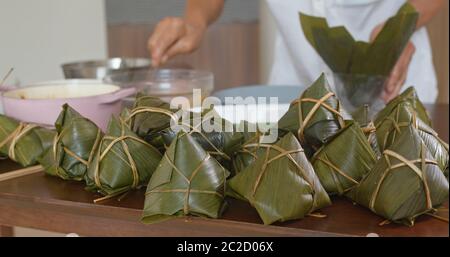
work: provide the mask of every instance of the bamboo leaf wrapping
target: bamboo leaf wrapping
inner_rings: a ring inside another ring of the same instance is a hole
[[[376,128],[373,122],[370,118],[369,112],[369,108],[371,108],[367,105],[363,105],[365,106],[362,106],[355,112],[352,115],[353,120],[359,123],[374,153],[378,160],[381,156],[381,150],[379,146],[377,137],[376,132]]]
[[[161,131],[170,127],[171,120],[177,121],[178,117],[176,114],[177,110],[171,109],[169,104],[156,97],[149,96],[138,94],[133,107],[131,110],[124,109],[122,112],[121,117],[130,129],[140,137],[143,138],[163,153],[165,150],[165,145],[163,140],[160,135]]]
[[[306,89],[300,97],[292,103],[287,113],[279,120],[278,125],[281,130],[289,131],[295,134],[303,145],[310,145],[316,150],[322,145],[331,137],[337,133],[344,125],[344,121],[342,117],[340,103],[330,88],[324,74],[322,74],[310,87]]]
[[[179,216],[193,215],[197,216],[213,218],[219,218],[225,207],[225,200],[224,202],[226,179],[230,173],[211,157],[191,135],[180,132],[167,150],[159,165],[151,178],[147,188],[142,220],[146,223],[153,223]]]
[[[382,150],[389,148],[392,145],[400,138],[403,132],[408,130],[411,127],[413,127],[426,145],[429,152],[438,163],[438,165],[444,172],[449,163],[449,149],[448,144],[443,141],[434,130],[421,120],[409,102],[404,102],[397,105],[397,107],[392,111],[390,115],[381,120],[377,129],[377,136]]]
[[[412,226],[414,223],[415,218],[423,214],[432,212],[448,199],[449,189],[449,184],[441,170],[414,128],[409,127],[394,144],[383,152],[383,156],[369,173],[351,193],[350,196],[355,202],[369,208],[374,212],[393,222],[401,223]]]
[[[357,186],[361,180],[372,168],[376,162],[376,157],[366,137],[357,123],[351,122],[319,150],[313,157],[311,161],[315,171],[321,183],[327,192],[332,195],[342,195]]]
[[[130,190],[139,188],[147,184],[151,176],[158,165],[162,156],[158,150],[140,138],[123,123],[115,118],[112,118],[108,126],[107,133],[103,138],[85,177],[88,190],[98,192],[109,197],[112,197]]]
[[[0,154],[7,156],[14,161],[25,167],[33,165],[37,163],[38,158],[42,156],[43,154],[51,145],[56,132],[51,130],[40,127],[36,125],[23,123],[3,115],[0,115]]]
[[[432,124],[431,120],[427,112],[425,107],[419,99],[416,91],[413,87],[409,87],[401,94],[389,102],[376,116],[374,120],[375,127],[379,125],[386,117],[390,115],[395,108],[400,104],[406,102],[410,104],[410,105],[416,113],[418,118],[425,122],[429,126],[433,125]]]
[[[273,145],[255,145],[255,147],[265,147],[264,152],[258,154],[257,160],[242,172],[230,179],[228,185],[236,194],[245,199],[256,209],[265,225],[279,221],[283,221],[302,218],[318,209],[330,205],[331,203],[327,193],[323,188],[311,165],[307,159],[300,144],[293,134],[289,133]]]
[[[170,145],[177,136],[179,131],[184,131],[188,133],[209,153],[221,163],[224,167],[229,168],[231,167],[231,157],[226,152],[226,148],[233,135],[233,125],[222,117],[212,109],[210,110],[206,110],[201,113],[185,112],[180,115],[177,121],[177,126],[167,128],[159,132],[158,135],[162,140],[166,146]],[[210,126],[207,132],[206,130],[206,126]],[[214,129],[216,128],[221,129],[217,131]]]
[[[236,174],[242,171],[256,160],[257,154],[263,150],[263,149],[255,147],[246,147],[249,145],[259,144],[260,140],[263,135],[257,128],[256,124],[252,124],[246,121],[243,121],[238,126],[240,131],[236,131],[225,146],[225,153],[232,157],[233,170],[234,174]]]
[[[59,177],[66,180],[74,180],[78,181],[83,180],[87,167],[92,160],[95,151],[98,146],[103,134],[99,128],[94,123],[80,115],[80,114],[66,104],[62,108],[62,110],[55,124],[57,134],[52,142],[52,146],[47,151],[38,161],[44,168],[47,174]]]

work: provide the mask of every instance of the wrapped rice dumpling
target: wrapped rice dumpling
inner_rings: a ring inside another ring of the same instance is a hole
[[[438,163],[439,166],[444,172],[449,163],[449,146],[441,139],[435,131],[421,120],[409,102],[403,102],[398,105],[391,113],[390,115],[381,120],[377,128],[377,135],[381,150],[389,148],[392,145],[400,138],[404,131],[408,131],[411,126],[416,129],[418,134],[422,139],[424,143],[427,147],[429,152]]]
[[[431,127],[432,122],[424,106],[419,99],[416,91],[414,87],[410,87],[401,94],[392,100],[386,105],[384,109],[379,112],[376,117],[374,122],[376,126],[379,126],[379,123],[383,121],[386,117],[390,115],[395,108],[400,104],[406,102],[410,104],[410,105],[416,113],[416,116],[422,120],[426,124]]]
[[[135,102],[133,109],[122,114],[125,122],[130,128],[133,131],[139,136],[159,149],[159,150],[164,151],[164,143],[158,133],[163,130],[169,128],[171,120],[177,121],[179,119],[175,114],[176,110],[171,110],[169,104],[156,97],[140,95],[138,95]]]
[[[167,150],[161,162],[151,178],[147,188],[142,220],[146,223],[152,223],[179,216],[192,215],[211,218],[220,218],[226,204],[224,203],[226,179],[230,173],[205,151],[195,139],[188,134],[180,132]]]
[[[225,149],[233,134],[233,125],[226,120],[221,118],[219,114],[213,110],[206,110],[202,113],[185,112],[180,116],[175,129],[170,127],[159,132],[155,137],[160,137],[166,146],[170,145],[177,136],[179,131],[183,131],[189,133],[202,147],[222,164],[228,168],[231,157],[225,153]],[[219,128],[221,130],[214,130],[215,127]],[[205,128],[211,126],[207,129]]]
[[[245,121],[239,124],[239,129],[234,133],[229,142],[225,147],[225,151],[228,155],[232,157],[233,169],[234,173],[236,174],[244,170],[248,166],[255,161],[259,152],[263,151],[263,148],[257,147],[260,140],[263,135],[263,133],[258,130],[256,124],[252,124]]]
[[[369,208],[374,212],[390,221],[413,226],[415,218],[423,214],[432,212],[448,199],[449,191],[449,184],[439,167],[421,138],[413,127],[409,127],[402,134],[395,144],[383,152],[383,156],[377,163],[369,174],[362,179],[359,185],[351,192],[350,197],[357,203]]]
[[[139,137],[133,132],[122,122],[113,117],[110,121],[106,135],[102,139],[99,147],[85,177],[88,190],[95,191],[107,196],[109,198],[126,192],[130,190],[139,188],[147,184],[151,176],[158,165],[162,157],[159,151]]]
[[[331,137],[337,133],[340,129],[344,127],[344,121],[341,112],[340,102],[330,88],[324,74],[308,88],[304,91],[300,98],[294,101],[291,105],[287,113],[279,120],[278,125],[280,129],[294,133],[303,145],[311,145],[315,151]]]
[[[351,122],[319,150],[313,157],[311,161],[315,171],[326,191],[330,194],[335,194],[342,195],[358,185],[360,180],[370,171],[376,162],[376,157],[358,123]]]
[[[54,131],[40,127],[36,125],[23,123],[0,114],[0,153],[5,156],[25,167],[36,164],[39,157],[51,146],[56,133]]]
[[[66,180],[74,180],[78,181],[83,180],[87,167],[92,160],[95,151],[98,146],[103,134],[99,128],[94,123],[82,116],[72,108],[66,104],[55,123],[57,134],[54,138],[51,148],[39,159],[39,163],[43,166],[47,174],[59,177]]]
[[[265,148],[263,152],[258,154],[257,160],[240,173],[231,179],[228,184],[232,191],[236,194],[245,199],[256,209],[264,224],[271,224],[278,221],[284,221],[302,218],[321,208],[331,204],[328,195],[322,186],[311,165],[308,161],[301,146],[296,138],[292,133],[288,133],[275,144],[271,145],[262,144],[259,146]]]
[[[366,136],[369,143],[377,158],[377,159],[381,157],[381,152],[380,148],[378,144],[378,140],[376,134],[376,128],[374,124],[371,120],[370,117],[369,112],[370,107],[366,104],[362,106],[356,111],[357,112],[352,113],[352,119],[359,123],[363,131]]]

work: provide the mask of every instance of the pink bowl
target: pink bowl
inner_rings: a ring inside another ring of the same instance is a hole
[[[65,80],[61,81],[55,81],[36,84],[28,87],[10,90],[3,92],[1,96],[5,115],[24,122],[40,124],[46,126],[53,126],[64,104],[68,104],[82,115],[97,124],[101,129],[106,130],[109,120],[112,115],[119,115],[122,107],[122,99],[135,94],[136,90],[133,88],[122,89],[118,86],[106,84],[96,80]]]

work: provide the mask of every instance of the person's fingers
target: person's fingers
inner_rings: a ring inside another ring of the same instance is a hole
[[[400,91],[403,85],[406,80],[407,75],[409,66],[413,55],[415,51],[415,47],[412,43],[408,43],[408,44],[394,67],[384,88],[384,94],[385,92],[384,99],[390,99],[396,96]]]
[[[186,32],[185,36],[181,38],[169,48],[163,56],[161,60],[162,64],[166,63],[168,60],[177,55],[189,53],[193,52],[194,50],[198,48],[200,44],[203,37],[204,30],[200,28],[187,25],[186,28]]]
[[[158,67],[166,51],[181,38],[186,34],[185,25],[183,20],[179,18],[166,18],[158,24],[152,36],[149,41],[148,45],[152,58],[153,64]]]
[[[192,51],[196,48],[195,39],[191,37],[187,37],[178,41],[167,50],[161,61],[162,63],[163,64],[167,62],[168,60],[177,55],[193,52]]]

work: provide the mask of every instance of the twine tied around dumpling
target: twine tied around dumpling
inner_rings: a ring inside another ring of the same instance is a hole
[[[10,143],[8,151],[8,155],[11,160],[16,161],[16,155],[15,151],[16,145],[22,137],[38,126],[34,124],[28,124],[21,122],[17,128],[7,137],[0,143],[0,148],[1,148],[7,144]]]
[[[189,209],[189,197],[191,193],[202,194],[210,194],[219,196],[221,198],[225,198],[224,194],[220,194],[219,192],[210,190],[200,190],[191,188],[191,184],[194,179],[200,170],[203,166],[211,157],[208,152],[205,157],[199,164],[192,172],[191,176],[189,178],[185,176],[170,158],[166,153],[164,157],[175,172],[183,178],[187,183],[187,188],[171,189],[154,189],[150,191],[146,192],[146,194],[157,193],[185,193],[184,199],[183,210],[184,215],[188,215],[190,210]],[[222,168],[224,175],[225,177],[225,169]],[[225,187],[226,183],[224,183],[224,193],[225,191]]]
[[[68,148],[64,146],[61,144],[63,151],[71,157],[75,159],[87,167],[89,166],[93,159],[95,151],[97,148],[100,142],[102,137],[102,133],[100,129],[98,127],[97,130],[97,135],[91,150],[89,154],[88,160],[86,160],[79,156]],[[54,163],[58,165],[60,156],[57,154],[59,153],[58,149],[59,143],[64,135],[68,130],[71,124],[68,124],[70,125],[62,129],[60,133],[56,134],[54,138],[52,148]],[[64,175],[60,174],[60,170],[56,168],[56,172],[59,176],[63,176]],[[77,120],[77,117],[70,122],[73,123]],[[79,119],[83,119],[85,118],[81,118]]]
[[[393,172],[393,170],[404,167],[409,167],[422,181],[425,193],[426,203],[426,210],[429,211],[434,211],[434,210],[430,193],[429,185],[428,185],[425,173],[425,168],[426,164],[438,165],[436,161],[427,159],[425,157],[425,146],[422,141],[421,145],[421,149],[420,158],[413,160],[409,160],[403,156],[397,153],[390,150],[384,150],[383,155],[388,165],[381,178],[378,182],[375,190],[372,195],[369,203],[369,207],[372,211],[376,212],[375,208],[375,204],[383,183],[389,173]],[[401,162],[394,165],[391,164],[391,157]],[[417,163],[421,164],[420,170],[416,165]]]
[[[429,128],[422,126],[418,121],[417,113],[415,112],[411,112],[412,116],[411,117],[411,121],[409,122],[405,121],[403,122],[399,122],[396,120],[400,114],[398,109],[396,115],[396,119],[391,116],[386,117],[382,122],[380,122],[376,128],[377,129],[382,125],[384,124],[383,121],[390,121],[392,126],[391,127],[391,131],[389,131],[385,134],[383,139],[382,146],[386,146],[389,136],[393,133],[393,137],[395,138],[397,134],[401,134],[401,128],[411,126],[419,131],[426,133],[435,137],[438,142],[445,148],[448,153],[449,149],[449,145],[439,137],[438,133],[437,133],[433,130]]]
[[[94,183],[98,188],[102,188],[102,184],[100,178],[100,171],[99,167],[101,162],[110,151],[113,151],[113,147],[117,144],[120,143],[125,154],[126,154],[128,161],[124,160],[124,161],[131,169],[133,180],[131,185],[131,189],[138,189],[140,179],[138,170],[135,162],[131,154],[128,146],[124,140],[133,140],[145,145],[151,147],[147,142],[135,136],[125,135],[125,129],[122,127],[126,125],[122,121],[121,123],[122,129],[121,136],[117,137],[109,136],[104,136],[101,142],[104,142],[106,139],[111,141],[102,152],[101,146],[97,152],[97,156],[98,160],[95,162],[94,175]],[[114,194],[108,195],[94,200],[95,203],[114,197],[123,193],[127,191],[125,188],[123,191],[120,191]]]
[[[325,102],[326,101],[333,96],[335,96],[335,93],[329,92],[320,99],[308,98],[300,98],[295,100],[290,104],[293,105],[298,104],[298,111],[300,123],[301,123],[297,133],[300,141],[305,143],[304,132],[306,127],[317,111],[322,107],[326,109],[336,115],[339,123],[341,127],[345,126],[343,117],[340,111],[340,101],[337,102],[337,110],[334,109]],[[301,106],[303,102],[314,103],[316,104],[313,107],[304,118]]]
[[[264,148],[266,149],[264,162],[260,172],[253,186],[252,197],[254,197],[259,186],[261,182],[263,176],[268,166],[273,162],[281,158],[286,158],[293,163],[297,171],[299,171],[301,176],[306,182],[310,187],[312,191],[312,197],[313,201],[310,210],[307,215],[318,218],[324,218],[328,216],[320,213],[313,213],[313,211],[316,201],[315,197],[314,182],[312,179],[311,181],[306,173],[305,175],[305,171],[295,160],[290,154],[301,153],[305,151],[302,149],[296,149],[288,151],[276,145],[272,145],[259,143],[253,144],[248,144],[243,147],[246,148]],[[270,154],[270,150],[274,150],[280,153],[279,154],[269,159]]]

